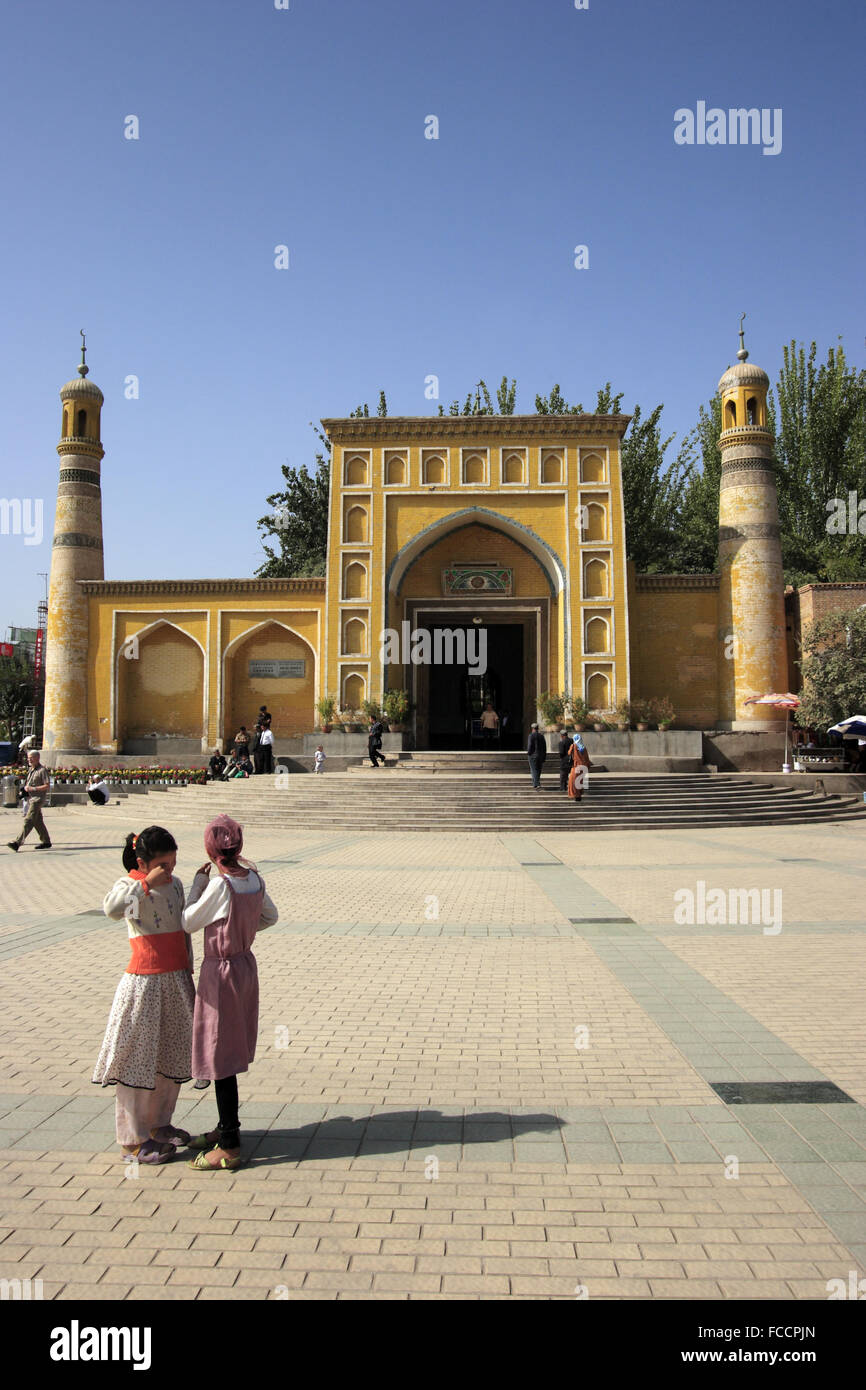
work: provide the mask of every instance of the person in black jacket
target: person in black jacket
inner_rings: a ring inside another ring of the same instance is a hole
[[[532,723],[527,750],[534,789],[540,789],[540,777],[547,750],[545,738],[539,731],[537,723]]]
[[[572,737],[564,728],[560,733],[560,737],[557,749],[560,767],[560,790],[567,793],[568,789],[568,780],[572,765],[571,756]]]
[[[379,764],[378,759],[381,758],[381,764],[385,764],[386,760],[380,751],[382,746],[383,726],[382,722],[374,719],[371,715],[368,737],[368,753],[373,766],[378,768]]]
[[[227,760],[216,747],[209,761],[209,768],[212,780],[226,781],[225,772],[227,764]]]

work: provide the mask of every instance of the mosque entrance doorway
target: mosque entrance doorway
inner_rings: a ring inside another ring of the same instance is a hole
[[[523,720],[523,627],[518,624],[502,624],[476,629],[475,639],[486,643],[486,669],[482,674],[467,663],[430,665],[428,679],[428,747],[432,749],[507,748],[518,746]],[[489,701],[501,719],[499,735],[488,742],[482,732],[481,714]],[[468,643],[473,629],[464,629]]]
[[[416,749],[449,750],[514,749],[524,747],[529,724],[534,717],[539,678],[538,665],[540,651],[547,638],[546,600],[535,600],[527,603],[504,600],[481,608],[472,602],[431,606],[407,601],[406,614],[414,630],[421,628],[430,633],[432,653],[441,659],[404,668],[414,708],[414,732]],[[487,742],[482,732],[481,714],[489,701],[501,719],[497,737]]]

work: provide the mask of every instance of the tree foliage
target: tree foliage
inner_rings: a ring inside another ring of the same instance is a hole
[[[687,466],[679,454],[669,465],[665,463],[665,454],[674,436],[662,439],[660,421],[663,407],[660,403],[645,419],[639,404],[634,407],[631,424],[621,446],[621,462],[627,553],[640,573],[668,572],[676,548],[678,521],[687,474]]]
[[[37,705],[37,693],[33,669],[29,661],[16,655],[11,657],[0,657],[0,725],[9,739],[17,745],[20,740],[25,709]]]
[[[815,621],[805,630],[802,640],[803,655],[798,660],[804,681],[801,704],[796,713],[796,721],[803,726],[824,729],[854,714],[866,712],[866,607],[832,612]]]
[[[304,464],[298,469],[282,465],[284,488],[266,498],[271,512],[257,521],[263,533],[263,548],[268,559],[256,572],[259,577],[267,578],[313,576],[324,575],[326,557],[330,460],[318,452],[316,472],[310,474]]]
[[[813,340],[808,351],[793,340],[783,348],[783,364],[778,383],[779,424],[776,443],[783,564],[788,582],[800,583],[814,581],[844,582],[866,576],[866,534],[830,531],[833,498],[843,499],[847,505],[849,491],[862,498],[866,476],[866,371],[849,368],[842,345],[829,349],[826,362],[816,367],[817,345]]]

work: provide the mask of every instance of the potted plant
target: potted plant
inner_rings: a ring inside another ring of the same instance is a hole
[[[384,715],[388,722],[389,732],[402,732],[410,709],[410,702],[408,692],[401,689],[385,691],[382,702]]]
[[[550,729],[554,729],[563,721],[566,705],[566,696],[547,691],[540,694],[537,699],[538,711],[544,724]]]
[[[353,709],[349,709],[341,713],[346,722],[345,725],[347,732],[355,734],[362,731],[361,712]]]
[[[361,710],[365,720],[367,721],[371,718],[375,720],[381,720],[383,716],[382,706],[380,701],[370,700],[366,699],[362,701]]]
[[[599,732],[603,732],[607,730],[609,726],[606,717],[607,712],[599,709],[594,709],[589,712],[589,716],[595,731]]]
[[[580,732],[584,731],[587,725],[589,718],[589,709],[585,700],[580,697],[573,697],[570,702],[570,710],[572,718],[574,722],[575,729]]]
[[[629,729],[631,720],[631,712],[630,701],[623,699],[616,704],[614,711],[615,721],[619,730],[626,731]]]
[[[331,695],[326,695],[319,698],[316,704],[316,709],[319,716],[321,731],[324,733],[330,733],[335,712],[337,705],[337,701],[335,696]]]
[[[650,700],[651,712],[651,718],[657,723],[660,730],[667,730],[674,721],[675,715],[673,704],[667,696],[663,696]]]
[[[649,713],[649,707],[647,701],[640,699],[635,699],[631,701],[630,710],[630,715],[632,722],[634,722],[638,731],[645,731],[648,729]]]

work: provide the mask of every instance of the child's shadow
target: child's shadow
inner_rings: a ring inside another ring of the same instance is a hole
[[[245,1166],[318,1159],[410,1154],[436,1154],[450,1160],[460,1158],[461,1148],[475,1144],[502,1145],[491,1157],[506,1162],[513,1160],[513,1140],[526,1137],[533,1133],[558,1131],[565,1121],[550,1113],[513,1115],[503,1112],[491,1111],[461,1116],[446,1115],[437,1110],[407,1110],[402,1112],[391,1111],[358,1117],[338,1116],[288,1129],[242,1130]]]

